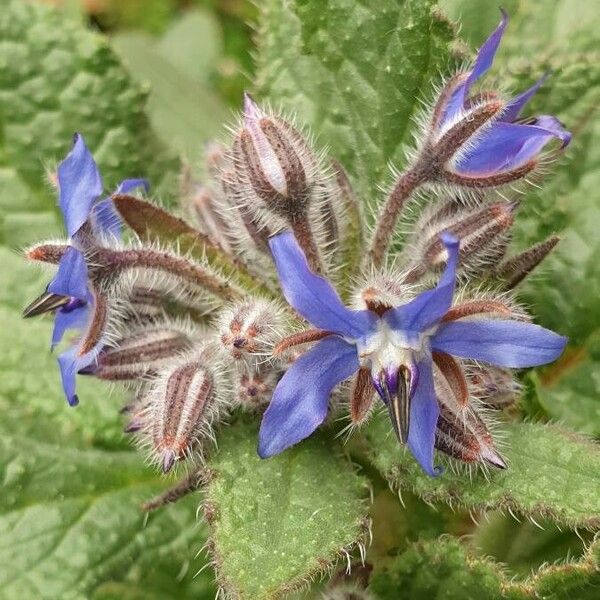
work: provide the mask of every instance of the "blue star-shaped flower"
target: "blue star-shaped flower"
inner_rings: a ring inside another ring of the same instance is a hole
[[[91,348],[84,347],[85,334],[91,323],[97,298],[89,280],[83,245],[90,245],[90,240],[82,241],[80,232],[85,224],[89,223],[91,235],[98,241],[110,237],[119,238],[121,234],[121,222],[110,198],[99,199],[103,191],[102,179],[96,164],[81,135],[76,133],[72,150],[58,167],[59,205],[71,244],[60,260],[56,275],[47,287],[47,292],[68,299],[56,312],[52,342],[52,349],[61,341],[66,331],[72,329],[79,333],[78,341],[58,357],[64,393],[71,407],[79,403],[75,390],[75,378],[77,373],[93,364],[102,348],[100,343]],[[126,179],[118,187],[116,193],[125,193],[140,186],[149,187],[144,179]]]
[[[405,433],[408,447],[424,470],[432,476],[436,473],[433,463],[435,435],[439,412],[433,380],[432,351],[442,352],[461,358],[478,360],[502,367],[519,368],[539,365],[554,361],[563,351],[567,339],[539,326],[515,320],[482,318],[444,322],[443,317],[452,306],[459,252],[459,241],[453,236],[444,232],[442,239],[448,254],[447,265],[436,287],[422,293],[407,303],[391,308],[380,315],[369,310],[357,311],[346,308],[329,282],[309,269],[305,256],[291,232],[284,232],[271,238],[270,244],[283,292],[290,305],[314,326],[330,334],[294,362],[277,385],[261,425],[258,452],[264,458],[275,455],[309,436],[326,418],[331,389],[361,368],[369,368],[375,388],[390,410],[395,428],[400,437]],[[403,420],[399,400],[403,400],[408,413]]]

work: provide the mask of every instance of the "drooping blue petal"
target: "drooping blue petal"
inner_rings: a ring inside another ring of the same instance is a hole
[[[279,453],[309,436],[322,423],[326,416],[330,394],[335,385],[352,375],[359,368],[356,347],[337,336],[329,336],[298,358],[286,372],[277,385],[270,404],[263,417],[260,430],[258,452],[262,458],[268,458]]]
[[[90,318],[90,306],[85,303],[69,311],[59,309],[56,313],[54,320],[54,326],[52,336],[51,348],[53,349],[61,342],[64,335],[67,330],[72,329],[81,330],[85,328]]]
[[[508,22],[508,14],[501,8],[502,17],[501,21],[494,32],[492,33],[480,48],[472,68],[462,84],[455,89],[447,103],[444,112],[444,116],[442,124],[453,119],[455,115],[463,109],[472,85],[490,69],[492,65],[506,27]]]
[[[76,394],[76,376],[77,372],[76,367],[76,362],[75,358],[76,352],[76,348],[71,348],[58,356],[58,361],[60,372],[63,390],[68,403],[71,406],[75,406],[80,402]]]
[[[90,214],[95,200],[101,195],[103,187],[101,177],[95,162],[81,135],[75,133],[73,149],[58,166],[59,202],[69,238],[73,237],[85,222]]]
[[[84,256],[80,251],[70,245],[61,258],[59,263],[58,270],[54,278],[48,286],[47,290],[52,293],[60,295],[75,298],[84,301],[88,301],[90,297],[88,286],[88,271]]]
[[[98,346],[83,356],[78,355],[79,346],[75,345],[70,348],[58,356],[58,362],[60,371],[63,390],[69,406],[75,406],[79,403],[79,399],[76,393],[76,377],[79,371],[85,371],[90,369],[91,365],[95,364],[102,347]]]
[[[531,87],[511,100],[504,109],[500,121],[511,122],[517,119],[521,111],[524,107],[535,94],[545,81],[550,74],[546,73]]]
[[[274,259],[280,283],[286,300],[298,313],[316,327],[333,332],[350,339],[359,339],[374,328],[378,317],[369,311],[354,311],[345,307],[337,293],[328,281],[310,270],[305,256],[292,233],[286,231],[270,238],[269,243]]]
[[[410,419],[408,437],[408,447],[425,472],[432,476],[439,474],[439,470],[434,467],[433,462],[435,435],[439,413],[439,408],[435,393],[431,358],[427,358],[417,362],[417,369],[419,374],[410,407]]]
[[[472,321],[456,321],[443,324],[431,339],[432,348],[458,357],[484,361],[497,366],[512,368],[521,368],[537,366],[551,362],[558,358],[563,351],[568,339],[538,325],[510,320],[474,320]]]
[[[94,230],[97,234],[101,234],[120,239],[122,234],[122,220],[114,206],[113,200],[109,197],[102,200],[96,203],[93,208],[93,226]],[[139,187],[143,188],[146,193],[149,189],[149,182],[145,179],[138,178],[136,179],[126,179],[121,182],[115,191],[115,194],[126,194]]]
[[[436,287],[422,293],[410,302],[392,309],[383,314],[383,319],[394,329],[417,334],[427,329],[439,321],[449,309],[452,303],[456,277],[456,273],[459,257],[459,240],[452,234],[445,232],[440,235],[448,254],[448,260],[444,271]]]
[[[550,117],[545,117],[543,122],[546,126],[498,122],[483,130],[466,149],[457,160],[454,169],[458,173],[469,176],[485,176],[508,171],[519,167],[536,157],[546,144],[555,139],[560,139],[563,146],[569,142],[570,134],[564,130],[557,120]]]

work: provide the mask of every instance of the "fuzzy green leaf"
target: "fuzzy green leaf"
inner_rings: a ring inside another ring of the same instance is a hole
[[[205,512],[211,531],[210,541],[219,583],[235,598],[256,600],[279,598],[322,574],[348,549],[365,541],[368,526],[365,501],[365,481],[356,475],[347,461],[339,456],[335,445],[322,436],[316,436],[272,459],[262,461],[256,454],[257,424],[238,423],[221,431],[218,452],[209,464],[213,477],[206,490]]]
[[[39,235],[39,223],[28,214],[35,209],[41,211],[49,221],[54,204],[53,194],[44,179],[44,167],[52,169],[71,147],[73,132],[78,131],[83,134],[101,168],[107,189],[112,189],[122,178],[146,176],[156,186],[167,181],[166,177],[176,169],[176,163],[152,132],[144,112],[145,95],[132,80],[104,39],[50,8],[26,2],[10,1],[0,12],[0,180],[9,183],[7,194],[3,194],[2,203],[9,203],[17,214],[7,221],[2,214],[3,243],[16,241],[11,234],[14,227],[26,230],[25,223],[32,224]]]
[[[600,544],[594,543],[581,561],[544,567],[524,581],[509,580],[499,565],[490,560],[471,556],[457,539],[445,537],[438,540],[417,543],[398,556],[386,567],[375,572],[372,578],[370,588],[380,600],[397,600],[399,590],[412,600],[438,600],[459,598],[463,600],[497,600],[501,599],[522,600],[534,598],[553,600],[576,598],[583,600],[596,598],[600,579]]]
[[[406,487],[427,501],[443,502],[470,509],[509,509],[522,514],[543,516],[570,527],[598,528],[600,524],[600,498],[597,493],[600,482],[600,448],[593,442],[562,431],[556,427],[532,423],[517,423],[505,424],[501,427],[506,436],[505,456],[510,467],[504,471],[493,470],[487,477],[476,473],[471,479],[463,474],[457,475],[448,470],[441,476],[434,478],[425,475],[410,454],[400,446],[390,433],[391,427],[387,418],[375,418],[366,430],[371,461],[395,488]]]
[[[313,127],[322,141],[331,147],[331,154],[340,160],[358,185],[359,192],[367,201],[375,197],[375,188],[385,180],[387,166],[390,161],[397,166],[403,162],[403,146],[411,141],[412,119],[420,108],[420,101],[431,94],[433,84],[454,60],[451,50],[456,38],[452,26],[441,16],[432,0],[388,0],[372,3],[338,0],[325,3],[319,0],[281,2],[277,0],[268,0],[262,4],[262,18],[260,23],[258,88],[262,94],[278,106],[298,114],[300,121]]]

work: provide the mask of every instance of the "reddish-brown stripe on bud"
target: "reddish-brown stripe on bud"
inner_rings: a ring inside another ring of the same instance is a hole
[[[215,383],[213,374],[208,368],[195,361],[190,361],[176,367],[170,371],[157,383],[152,392],[153,409],[151,419],[151,437],[154,452],[160,465],[164,472],[170,471],[176,460],[183,459],[191,453],[201,433],[210,426],[215,408]]]
[[[371,381],[371,374],[370,369],[364,368],[360,368],[356,376],[352,387],[350,409],[350,417],[353,424],[362,424],[368,416],[372,407],[374,399],[374,388]]]
[[[154,325],[134,332],[116,342],[115,347],[107,350],[101,355],[98,361],[98,368],[94,375],[100,378],[108,380],[131,380],[141,378],[155,373],[161,368],[167,364],[170,359],[190,348],[192,343],[189,337],[180,330],[160,325]]]
[[[473,411],[467,411],[459,416],[455,415],[445,406],[441,404],[437,427],[435,443],[436,448],[452,457],[468,463],[484,462],[503,469],[507,467],[505,462],[495,449],[491,433],[481,418]]]

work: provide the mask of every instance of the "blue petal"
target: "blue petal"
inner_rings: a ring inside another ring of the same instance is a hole
[[[58,310],[55,316],[51,347],[53,349],[59,344],[63,337],[65,332],[70,329],[82,330],[86,327],[90,317],[90,306],[86,303],[70,311]]]
[[[111,198],[106,198],[95,204],[93,210],[94,231],[99,234],[108,235],[120,240],[122,233],[122,219],[115,208]],[[122,181],[115,191],[116,195],[120,193],[125,194],[139,187],[143,187],[144,191],[148,193],[149,187],[149,182],[145,179],[127,179]]]
[[[452,304],[459,254],[459,240],[452,234],[445,232],[440,235],[448,254],[447,264],[436,288],[424,292],[408,303],[387,311],[382,318],[389,324],[392,329],[417,334],[427,329],[439,321],[449,309]]]
[[[78,356],[78,347],[74,346],[69,349],[58,356],[58,362],[60,371],[63,390],[69,406],[75,406],[79,403],[79,399],[76,393],[76,377],[79,371],[88,370],[90,366],[96,363],[99,354],[102,348],[98,346],[83,356]]]
[[[90,298],[88,287],[88,271],[84,256],[80,251],[73,247],[69,246],[59,262],[58,270],[54,278],[48,286],[47,290],[52,293],[79,299],[87,302]]]
[[[486,40],[479,50],[473,66],[464,82],[456,88],[448,102],[445,109],[443,123],[450,120],[463,109],[468,95],[473,84],[490,69],[492,65],[503,35],[508,22],[508,16],[505,11],[501,9],[502,17],[501,21],[494,32]]]
[[[519,115],[521,111],[542,85],[549,75],[550,74],[545,74],[532,86],[524,92],[512,99],[506,106],[500,119],[501,121],[510,122],[514,121]]]
[[[258,453],[264,459],[279,453],[309,436],[326,418],[330,393],[336,385],[352,375],[359,368],[356,347],[335,336],[330,336],[321,341],[295,361],[282,378],[275,389],[271,402],[263,417],[259,435]]]
[[[129,179],[126,179],[121,182],[114,193],[119,194],[126,194],[139,187],[143,188],[145,193],[149,192],[150,185],[147,179],[141,178],[133,178]]]
[[[75,406],[80,402],[76,394],[76,375],[77,373],[75,355],[76,355],[76,349],[72,348],[71,349],[61,354],[58,358],[58,362],[60,371],[63,390],[68,403],[71,406]]]
[[[58,166],[59,203],[69,237],[73,237],[89,217],[94,201],[101,195],[103,187],[101,178],[96,164],[81,135],[75,134],[73,149]]]
[[[458,357],[484,361],[501,367],[520,368],[536,366],[552,362],[561,355],[567,342],[566,338],[537,325],[509,320],[475,320],[466,322],[457,321],[443,324],[432,338],[431,343],[432,348]]]
[[[552,117],[543,117],[537,120],[536,125],[529,125],[513,123],[498,122],[487,128],[473,140],[466,151],[456,161],[455,171],[461,174],[469,176],[485,176],[507,171],[517,168],[535,158],[547,143],[556,138],[560,139],[564,147],[570,140],[570,134]]]
[[[354,311],[345,307],[335,290],[328,281],[310,270],[305,256],[291,232],[283,232],[270,238],[269,243],[274,259],[283,293],[289,304],[302,316],[316,327],[339,334],[350,339],[360,339],[376,326],[377,317],[369,311]]]
[[[420,361],[417,365],[419,375],[412,399],[410,410],[410,420],[408,438],[408,447],[425,472],[432,476],[439,474],[439,470],[434,467],[433,463],[435,436],[439,412],[439,407],[435,393],[431,359],[427,358]]]
[[[468,94],[472,85],[491,68],[496,54],[508,22],[508,14],[501,8],[502,17],[500,23],[492,34],[486,40],[479,50],[473,67],[466,82],[465,90],[465,94]]]

